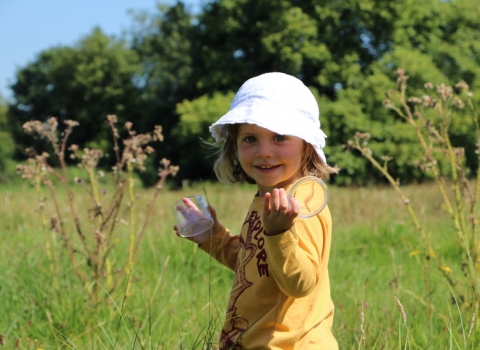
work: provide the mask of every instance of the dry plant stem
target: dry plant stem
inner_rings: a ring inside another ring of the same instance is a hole
[[[58,221],[60,224],[60,233],[64,242],[64,245],[67,250],[74,271],[81,280],[88,283],[88,278],[86,274],[79,268],[75,258],[75,252],[71,245],[71,243],[69,239],[65,228],[64,221],[62,217],[57,198],[56,197],[54,189],[50,182],[46,184],[50,191],[51,197],[55,206],[58,217]]]
[[[108,208],[107,212],[104,216],[100,230],[104,231],[110,220],[113,220],[112,224],[110,227],[109,233],[106,237],[110,238],[112,233],[115,226],[115,220],[117,217],[118,211],[122,202],[124,192],[125,184],[125,180],[120,181],[122,182],[117,182],[114,194],[112,198],[110,207]]]
[[[398,194],[406,206],[408,212],[415,226],[419,231],[426,246],[430,251],[430,246],[428,242],[427,237],[424,230],[411,206],[410,201],[403,193],[400,188],[398,184],[383,166],[381,166],[371,154],[370,150],[362,147],[357,139],[354,147],[358,150],[385,176],[394,189]]]
[[[478,221],[476,218],[476,206],[478,202],[478,197],[480,189],[480,163],[477,169],[477,173],[470,211],[470,215],[472,224],[472,230],[471,245],[473,248],[472,257],[475,264],[477,264],[477,259],[479,258],[479,254],[477,246],[477,233]],[[478,142],[480,142],[480,127],[478,121],[478,117],[473,103],[471,97],[468,97],[467,103],[472,112],[473,121],[477,132]]]
[[[449,200],[439,174],[438,166],[434,165],[432,168],[433,176],[439,190],[444,201],[445,206],[453,221],[455,226],[456,232],[460,242],[463,242],[463,233],[460,224],[459,219],[454,210],[452,205]],[[431,156],[431,149],[427,144],[419,126],[415,121],[410,108],[407,104],[403,95],[400,101],[403,107],[407,114],[406,116],[397,108],[393,108],[396,112],[414,127],[415,131],[424,151],[427,155]]]
[[[370,150],[361,146],[358,137],[355,140],[354,148],[358,150],[385,176],[405,204],[408,212],[415,226],[421,234],[424,243],[428,258],[429,258],[433,251],[430,245],[428,238],[413,209],[408,198],[406,198],[398,184],[387,171],[386,167],[381,166],[372,155]],[[434,259],[436,265],[438,269],[444,276],[455,291],[460,295],[457,289],[457,285],[442,267],[438,259]],[[425,281],[425,287],[428,295],[429,287],[429,268],[428,261],[429,259],[425,259],[424,265]]]
[[[72,127],[69,126],[66,130],[62,142],[61,149],[59,149],[57,142],[51,142],[54,148],[54,152],[59,160],[63,175],[60,179],[64,184],[68,194],[70,208],[72,212],[77,232],[81,239],[84,248],[88,256],[91,256],[91,252],[86,241],[86,238],[82,231],[79,217],[74,204],[75,199],[75,195],[72,190],[69,184],[68,179],[67,168],[64,157],[65,153],[66,145],[68,138],[72,131]],[[51,141],[55,141],[53,137]]]
[[[160,173],[160,178],[155,187],[155,191],[152,199],[148,204],[146,215],[143,223],[142,228],[137,241],[136,245],[135,245],[133,257],[135,258],[139,250],[140,244],[148,224],[149,218],[153,210],[154,204],[158,195],[163,187],[163,184],[170,172],[169,170],[165,170]]]
[[[440,104],[439,112],[444,122],[442,129],[443,138],[445,141],[447,149],[447,153],[452,173],[453,187],[455,198],[455,206],[456,210],[454,211],[455,223],[456,227],[458,224],[459,235],[464,236],[466,231],[465,230],[465,225],[464,216],[462,213],[462,203],[460,186],[456,163],[456,156],[453,150],[448,133],[448,126],[450,117],[448,113],[444,117],[443,111]],[[470,248],[467,244],[467,248],[470,249]]]
[[[54,286],[58,289],[59,287],[58,276],[57,272],[59,268],[57,260],[53,251],[54,234],[53,230],[48,230],[48,221],[45,216],[44,207],[44,203],[45,199],[41,192],[41,183],[42,179],[40,166],[38,163],[36,166],[36,173],[34,179],[34,187],[37,194],[37,197],[40,204],[39,209],[40,216],[41,218],[42,228],[44,232],[46,253],[50,263],[50,270],[52,279]],[[51,232],[52,236],[50,239],[49,235],[49,231]]]
[[[135,233],[135,204],[136,204],[134,188],[133,167],[132,163],[129,160],[127,163],[127,172],[129,195],[130,203],[129,207],[130,219],[129,226],[130,230],[129,245],[129,254],[128,263],[125,272],[129,271],[133,268],[134,262],[134,251],[136,234]]]

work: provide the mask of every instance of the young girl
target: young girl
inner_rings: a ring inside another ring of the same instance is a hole
[[[325,178],[339,170],[327,165],[323,149],[326,135],[320,129],[318,104],[310,91],[298,78],[281,73],[267,73],[251,79],[244,83],[233,100],[229,112],[210,127],[210,131],[222,148],[214,168],[217,177],[226,184],[244,181],[257,184],[258,191],[255,195],[239,235],[232,235],[218,220],[214,208],[208,207],[214,222],[212,230],[190,238],[204,250],[221,263],[234,271],[235,275],[220,340],[220,349],[339,349],[331,331],[334,309],[330,294],[328,267],[332,225],[328,206],[313,218],[299,218],[299,202],[293,198],[288,201],[287,193],[293,183],[304,176],[314,176]],[[308,193],[296,193],[308,197]]]

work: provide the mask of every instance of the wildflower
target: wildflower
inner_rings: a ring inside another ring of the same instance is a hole
[[[155,151],[151,146],[147,146],[145,149],[145,152],[148,154],[154,153]]]
[[[441,266],[440,269],[445,272],[447,273],[451,273],[453,271],[450,267],[446,266]]]
[[[389,109],[392,109],[393,108],[393,104],[391,100],[387,99],[385,100],[384,101],[384,106]]]
[[[98,174],[100,177],[104,177],[105,173],[104,172],[100,170],[99,172],[98,170]]]
[[[102,189],[101,192],[104,196],[105,195],[107,191],[104,189]]]
[[[133,125],[133,123],[129,121],[125,123],[125,128],[129,131],[130,131]]]
[[[388,156],[384,155],[386,156],[381,156],[381,159],[387,162],[393,159],[393,157],[389,156]]]
[[[472,92],[468,92],[467,95],[470,99],[473,95],[473,93]]]
[[[410,251],[410,256],[414,256],[417,255],[421,253],[421,250],[415,250],[411,252]]]

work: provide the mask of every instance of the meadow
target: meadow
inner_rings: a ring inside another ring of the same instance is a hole
[[[162,189],[156,203],[133,269],[127,276],[131,284],[128,292],[122,285],[111,294],[102,286],[102,303],[94,306],[85,293],[85,286],[75,278],[62,247],[61,237],[53,230],[43,230],[40,221],[37,195],[27,183],[0,186],[0,327],[5,349],[213,349],[216,335],[221,326],[233,275],[188,241],[174,236],[170,204],[185,195],[205,192],[209,201],[217,210],[220,220],[234,232],[238,231],[255,189],[249,185],[227,186],[209,183],[194,185],[177,191]],[[404,186],[404,191],[429,234],[434,252],[426,255],[422,251],[420,238],[396,193],[388,187],[342,188],[331,186],[329,204],[334,224],[332,250],[329,267],[332,296],[336,309],[333,331],[341,349],[476,349],[480,347],[479,332],[475,325],[474,306],[464,301],[471,299],[470,295],[457,295],[455,290],[469,291],[469,287],[459,282],[454,291],[447,279],[464,275],[461,259],[462,250],[449,219],[441,205],[441,200],[434,184]],[[127,259],[127,223],[115,235],[117,247],[112,259],[119,263]],[[152,190],[138,190],[137,195],[137,208],[145,208]],[[426,259],[432,260],[440,258],[449,271],[440,274]],[[77,206],[90,205],[86,194],[77,188]],[[53,204],[47,199],[44,210],[49,213]],[[108,195],[110,189],[106,183],[104,195]],[[146,211],[139,209],[139,221]],[[67,195],[59,190],[59,199]],[[119,215],[128,215],[125,207]]]

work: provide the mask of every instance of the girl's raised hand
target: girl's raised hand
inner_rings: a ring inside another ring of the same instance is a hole
[[[211,233],[217,226],[219,224],[215,209],[210,205],[208,205],[207,209],[211,216],[213,221],[213,226],[207,230],[199,234],[192,236],[188,237],[184,237],[180,236],[179,231],[179,227],[175,224],[173,228],[177,236],[187,239],[200,245],[204,243],[209,237]],[[204,214],[196,207],[194,203],[187,198],[185,198],[181,201],[183,201],[189,210],[189,211],[185,213],[187,221],[196,221],[204,218]],[[180,213],[182,208],[179,208]]]
[[[290,229],[293,225],[297,216],[298,216],[300,209],[298,202],[295,198],[290,198],[290,207],[287,195],[284,189],[274,189],[271,194],[267,192],[264,197],[264,205],[262,217],[262,220],[266,236],[273,236],[284,232]]]

